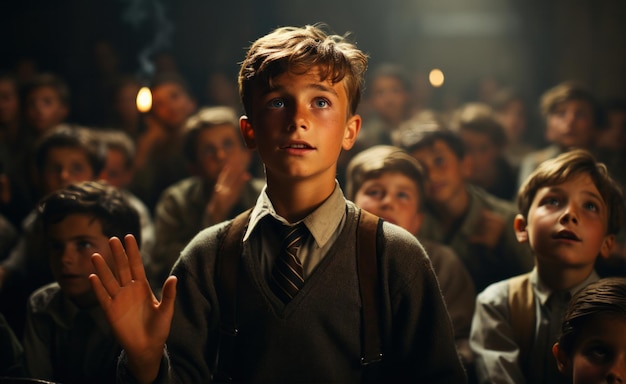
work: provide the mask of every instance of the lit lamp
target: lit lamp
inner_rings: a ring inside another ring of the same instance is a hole
[[[140,113],[144,114],[150,111],[152,106],[152,97],[151,92],[149,88],[144,86],[138,92],[136,99],[136,103],[137,109]]]

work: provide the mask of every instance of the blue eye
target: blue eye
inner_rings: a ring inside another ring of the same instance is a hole
[[[560,204],[560,200],[558,198],[552,197],[547,197],[542,200],[542,205],[546,205],[557,206]]]
[[[285,105],[284,101],[281,99],[274,99],[269,102],[269,106],[272,108],[283,108]]]
[[[320,108],[324,108],[328,106],[329,104],[327,100],[325,99],[316,99],[314,103],[316,107]]]
[[[598,205],[592,202],[588,202],[584,204],[584,208],[591,211],[595,212],[599,211]]]
[[[92,247],[92,245],[91,243],[87,241],[82,240],[77,242],[77,248],[80,249],[88,249]]]

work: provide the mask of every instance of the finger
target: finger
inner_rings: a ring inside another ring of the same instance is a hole
[[[129,284],[132,280],[131,273],[129,266],[129,262],[127,254],[119,238],[115,237],[110,237],[109,244],[114,258],[117,277],[118,277],[120,286],[125,286]]]
[[[108,296],[113,297],[117,294],[120,289],[120,286],[113,273],[100,254],[94,253],[91,258],[91,260],[95,268],[96,272],[95,274],[98,278],[102,286],[106,291]]]
[[[89,275],[89,280],[96,297],[102,309],[106,312],[109,306],[111,301],[111,297],[103,285],[98,275],[94,274]]]
[[[142,258],[139,249],[137,242],[134,236],[129,234],[130,235],[126,235],[124,239],[128,256],[128,260],[132,277],[132,279],[140,281],[146,280],[146,276]]]
[[[177,277],[172,275],[167,278],[163,286],[162,291],[162,297],[160,305],[159,310],[171,318],[173,314],[176,295]]]

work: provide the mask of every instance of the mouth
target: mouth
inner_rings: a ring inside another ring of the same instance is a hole
[[[573,232],[569,230],[562,230],[551,236],[555,239],[560,240],[576,241],[578,242],[582,240]]]
[[[291,154],[300,155],[305,153],[317,149],[305,141],[292,141],[280,146],[279,145],[280,150],[286,151],[286,152]]]

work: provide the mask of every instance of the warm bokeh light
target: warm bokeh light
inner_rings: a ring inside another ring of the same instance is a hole
[[[147,87],[142,87],[137,94],[136,103],[138,111],[142,113],[145,113],[150,111],[152,104],[152,97],[150,89]]]
[[[432,86],[436,88],[440,87],[444,84],[444,80],[445,80],[443,72],[439,69],[435,68],[430,71],[429,76],[429,81]]]

